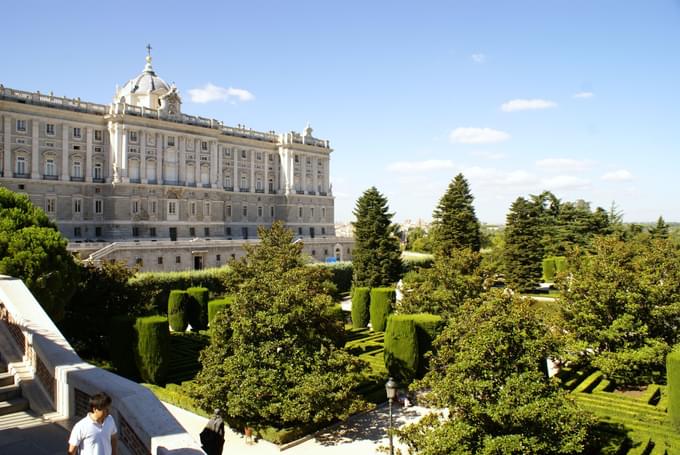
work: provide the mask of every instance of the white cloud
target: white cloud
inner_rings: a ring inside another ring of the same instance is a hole
[[[237,100],[243,102],[250,101],[255,98],[253,94],[247,90],[234,88],[230,87],[228,88],[217,86],[211,83],[207,83],[201,88],[188,89],[188,92],[192,101],[196,103],[207,103],[217,101],[226,101],[233,102]]]
[[[623,169],[614,171],[608,172],[602,175],[601,178],[602,180],[607,181],[620,182],[633,180],[633,176],[630,171]]]
[[[471,59],[472,59],[474,63],[479,64],[485,63],[486,59],[486,55],[482,53],[475,53],[471,55]]]
[[[549,178],[542,179],[542,185],[547,188],[552,189],[560,189],[564,190],[571,189],[582,189],[586,188],[590,186],[590,181],[585,179],[580,178],[575,176],[567,175],[561,175]]]
[[[461,128],[457,128],[449,134],[449,138],[450,142],[457,143],[473,144],[494,143],[502,142],[507,140],[511,137],[508,133],[490,128],[484,128],[465,127]]]
[[[535,163],[538,168],[543,170],[567,172],[582,171],[590,169],[594,163],[592,160],[578,160],[566,158],[550,158],[546,159],[540,160]]]
[[[553,108],[558,105],[554,102],[549,100],[537,99],[514,99],[502,104],[501,110],[505,112],[511,112],[529,110],[537,110]]]
[[[448,160],[426,160],[424,161],[401,161],[390,163],[387,167],[387,171],[398,172],[418,172],[438,170],[449,169],[453,169],[454,166],[452,161]]]
[[[575,94],[572,96],[575,98],[585,99],[590,98],[594,96],[594,93],[586,91],[582,91]]]

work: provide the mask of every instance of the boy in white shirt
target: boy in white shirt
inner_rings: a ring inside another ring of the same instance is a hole
[[[68,451],[68,455],[76,455],[78,449],[80,449],[79,455],[117,455],[117,429],[113,418],[109,413],[112,399],[105,393],[101,392],[92,396],[89,401],[90,412],[73,427],[68,443],[69,444]]]

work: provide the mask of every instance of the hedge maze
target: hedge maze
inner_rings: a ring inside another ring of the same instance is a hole
[[[651,384],[645,390],[627,394],[616,391],[610,382],[598,371],[588,372],[563,369],[559,376],[563,383],[580,406],[594,415],[600,423],[601,432],[608,433],[610,444],[602,449],[602,454],[650,455],[672,455],[680,453],[680,434],[672,425],[667,411],[668,401],[668,390],[666,386]]]

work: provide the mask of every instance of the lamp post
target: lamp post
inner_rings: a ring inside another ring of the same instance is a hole
[[[397,388],[397,383],[390,377],[385,385],[386,393],[389,403],[389,443],[390,455],[394,455],[393,438],[393,431],[392,433],[393,426],[393,422],[392,407],[393,401],[396,396]]]

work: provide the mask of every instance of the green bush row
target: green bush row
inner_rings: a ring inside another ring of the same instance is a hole
[[[443,321],[440,316],[424,313],[419,314],[413,314],[391,315],[388,319],[385,335],[384,354],[385,365],[391,376],[401,382],[409,382],[415,378],[424,376],[429,366],[426,353],[432,350],[432,343],[439,334],[443,326]]]
[[[668,354],[666,359],[667,379],[667,391],[669,399],[668,404],[668,411],[671,423],[676,429],[680,429],[680,345],[678,345]]]
[[[169,358],[170,336],[168,328],[168,318],[161,316],[150,316],[148,317],[138,318],[135,323],[135,329],[137,342],[135,356],[137,368],[143,382],[158,384],[164,383],[167,372]]]
[[[353,289],[352,298],[352,327],[355,329],[366,328],[370,320],[370,315],[369,311],[370,303],[370,289],[366,287],[358,287]]]
[[[553,282],[557,274],[563,273],[567,271],[567,266],[566,257],[562,256],[554,256],[543,259],[542,263],[543,273],[543,278],[544,282]]]
[[[333,283],[335,284],[338,293],[344,293],[350,291],[352,283],[352,275],[353,271],[351,262],[343,261],[344,262],[328,263],[316,263],[310,264],[310,266],[319,267],[329,271],[331,274]]]
[[[387,320],[387,318],[392,311],[392,304],[395,300],[396,294],[394,288],[372,288],[370,291],[370,319],[373,332],[374,331],[381,332],[385,331]]]
[[[219,299],[212,300],[208,302],[208,316],[209,324],[211,324],[218,312],[223,311],[230,305],[234,302],[235,296],[229,295]]]

